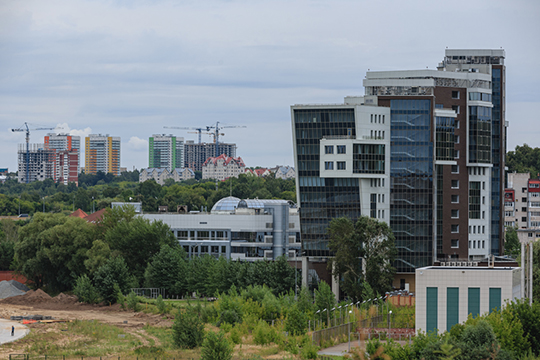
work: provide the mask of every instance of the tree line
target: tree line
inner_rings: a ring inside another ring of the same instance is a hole
[[[0,235],[0,249],[9,249],[0,256],[1,267],[18,271],[29,279],[36,288],[44,287],[49,291],[55,293],[72,290],[80,277],[85,277],[96,287],[104,300],[115,302],[118,289],[124,294],[128,293],[130,288],[145,287],[164,288],[169,296],[183,296],[194,293],[204,296],[212,296],[217,292],[227,291],[232,286],[242,289],[251,285],[266,284],[277,294],[283,293],[294,287],[295,279],[299,282],[301,278],[283,257],[277,261],[239,262],[222,258],[216,259],[210,256],[189,258],[172,233],[169,226],[160,221],[150,221],[136,215],[132,207],[106,209],[101,222],[96,224],[87,222],[83,219],[62,214],[46,214],[38,213],[29,221],[19,228],[10,220],[3,220]]]
[[[123,172],[121,176],[115,176],[99,172],[95,175],[80,174],[78,188],[73,182],[66,185],[62,183],[56,183],[51,179],[37,181],[27,184],[18,183],[16,179],[9,179],[4,183],[0,185],[0,216],[15,216],[19,214],[33,214],[39,212],[68,213],[80,208],[87,213],[104,208],[109,208],[112,202],[142,202],[144,212],[157,212],[158,206],[168,206],[170,211],[175,212],[178,205],[187,205],[189,210],[195,210],[210,209],[219,200],[230,195],[240,198],[283,199],[296,201],[295,183],[293,179],[284,180],[271,177],[261,178],[248,176],[243,174],[236,178],[232,178],[217,183],[211,180],[198,180],[192,179],[180,182],[170,179],[162,186],[151,180],[139,184],[139,174],[137,170],[132,172]]]

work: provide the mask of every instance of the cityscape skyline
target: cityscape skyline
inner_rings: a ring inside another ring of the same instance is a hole
[[[24,134],[10,132],[25,122],[48,126],[60,125],[61,131],[84,137],[91,133],[106,133],[122,137],[121,167],[147,168],[148,138],[153,134],[165,133],[197,142],[197,136],[184,131],[164,131],[163,126],[201,127],[217,122],[247,127],[224,133],[223,142],[238,144],[238,153],[249,166],[293,165],[289,108],[294,103],[340,103],[344,95],[364,96],[362,81],[367,70],[433,69],[440,60],[440,48],[504,48],[508,54],[507,94],[508,150],[525,143],[538,147],[538,134],[534,127],[535,111],[540,101],[534,94],[540,74],[531,70],[539,50],[522,39],[528,34],[540,33],[540,25],[536,20],[540,12],[540,3],[524,0],[513,3],[511,12],[504,1],[457,1],[452,8],[432,6],[420,1],[387,5],[381,3],[331,2],[238,2],[208,1],[203,4],[139,1],[73,1],[57,0],[44,4],[38,1],[0,3],[0,47],[0,104],[3,110],[0,114],[0,152],[5,155],[2,167],[17,169],[17,144],[24,142]],[[442,31],[427,31],[440,27],[440,19],[452,19],[453,26]],[[476,29],[490,29],[484,36],[475,36],[468,24],[475,24]],[[31,133],[30,143],[41,143],[44,133]]]

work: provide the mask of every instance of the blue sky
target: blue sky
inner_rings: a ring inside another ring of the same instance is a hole
[[[163,126],[203,127],[219,121],[222,125],[243,125],[247,128],[225,129],[222,141],[238,143],[238,153],[248,166],[293,165],[290,105],[300,103],[339,103],[348,95],[363,95],[362,80],[367,70],[434,69],[443,58],[445,48],[502,48],[506,49],[508,144],[509,150],[524,143],[534,147],[540,146],[540,132],[535,114],[540,106],[538,91],[540,73],[536,69],[540,51],[537,43],[540,32],[540,2],[534,0],[498,1],[413,1],[307,0],[239,1],[201,0],[197,1],[3,0],[0,4],[0,155],[0,166],[17,170],[17,144],[24,142],[24,133],[13,133],[8,129],[20,127],[25,121],[38,126],[60,126],[74,134],[84,136],[90,133],[110,134],[122,138],[122,166],[140,168],[148,166],[148,137],[156,133],[172,133]],[[31,132],[31,143],[42,142],[46,131]],[[174,129],[174,135],[196,140],[197,135]],[[205,142],[212,138],[204,135]]]

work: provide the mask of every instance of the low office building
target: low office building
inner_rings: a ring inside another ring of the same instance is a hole
[[[145,219],[154,220],[160,220],[169,225],[174,234],[189,256],[199,256],[207,254],[215,257],[224,256],[231,259],[247,261],[272,260],[284,255],[293,260],[299,255],[300,245],[300,228],[298,210],[295,204],[285,200],[270,200],[248,199],[243,200],[230,196],[219,201],[215,204],[210,213],[194,212],[183,214],[146,214],[142,215]]]
[[[416,269],[416,331],[431,331],[436,330],[440,332],[449,331],[453,325],[466,321],[469,314],[475,316],[489,312],[499,308],[507,301],[522,298],[521,287],[522,282],[521,277],[522,269],[514,267],[444,266],[432,266]]]

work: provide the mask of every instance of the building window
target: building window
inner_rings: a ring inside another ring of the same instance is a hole
[[[325,154],[333,154],[333,149],[334,149],[333,145],[326,145],[325,148]]]
[[[454,203],[459,203],[459,195],[451,195],[451,202]]]
[[[335,164],[331,161],[327,161],[326,163],[325,161],[325,170],[333,170],[334,168],[333,164],[334,165]]]
[[[454,150],[454,157],[455,159],[459,159],[459,150]]]
[[[451,248],[459,248],[459,240],[457,239],[451,239]]]
[[[455,114],[460,114],[460,106],[458,105],[452,105],[452,110],[453,110],[457,113]]]
[[[452,209],[451,212],[451,217],[454,218],[459,218],[459,210],[455,209]]]
[[[452,165],[451,168],[451,172],[456,174],[459,173],[459,165]]]
[[[522,207],[521,210],[522,212],[526,212],[527,210],[527,208],[526,207]]]
[[[452,224],[451,227],[451,232],[454,233],[459,233],[459,225],[455,224]]]
[[[526,217],[522,217],[521,221],[524,222],[528,221],[527,220],[527,218]]]
[[[522,200],[522,202],[525,202],[523,203],[527,202],[527,198],[525,197],[523,197]]]
[[[524,187],[522,189],[522,193],[526,193],[527,189],[528,188]]]
[[[460,92],[458,91],[452,91],[452,99],[460,99]]]
[[[346,162],[342,161],[338,161],[337,164],[337,170],[346,170]]]
[[[459,187],[459,180],[451,180],[451,188],[456,189],[460,188]]]
[[[458,135],[456,135],[454,139],[456,144],[459,144],[460,142],[460,136]]]
[[[337,145],[337,154],[346,154],[346,146],[344,145]]]

